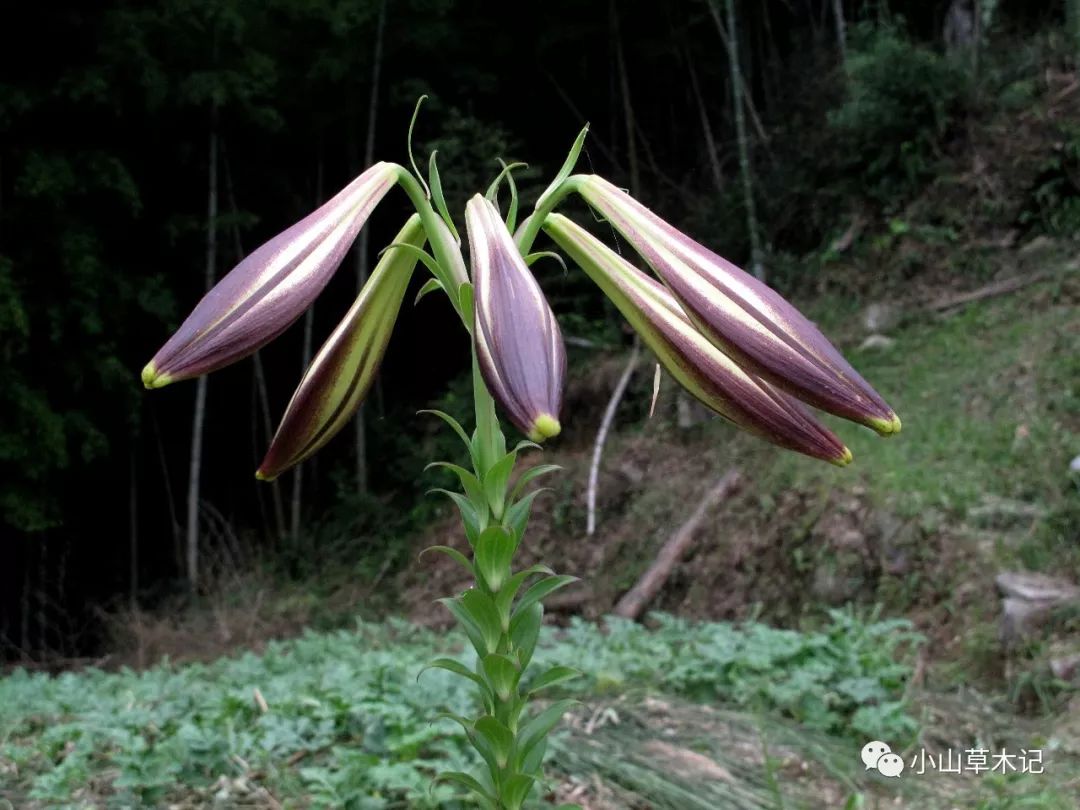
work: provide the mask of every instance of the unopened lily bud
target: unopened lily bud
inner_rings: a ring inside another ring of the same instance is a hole
[[[689,317],[713,344],[747,369],[815,407],[868,426],[883,435],[898,433],[901,421],[877,392],[860,376],[812,322],[771,288],[675,229],[624,192],[596,175],[579,177],[578,190],[587,202],[607,219],[657,273],[678,300]]]
[[[815,419],[801,404],[739,365],[701,334],[668,290],[606,247],[603,243],[562,215],[552,214],[546,220],[544,230],[597,284],[612,301],[673,378],[702,403],[734,424],[779,446],[842,466],[852,461],[851,453],[835,435]]]
[[[479,367],[488,390],[516,426],[533,441],[541,442],[560,433],[559,413],[564,387],[566,356],[561,332],[551,309],[494,205],[477,194],[466,205],[466,223],[470,250],[475,303],[474,340]]]
[[[332,276],[375,206],[398,180],[398,166],[380,162],[371,167],[324,205],[247,256],[207,293],[180,327],[142,371],[142,379],[147,388],[161,387],[175,381],[200,376],[242,359],[278,336],[307,309]]]
[[[307,458],[323,446],[352,419],[370,388],[384,354],[417,260],[415,252],[392,247],[385,252],[351,308],[315,356],[293,396],[267,453],[256,475],[262,480],[270,480]],[[421,247],[426,240],[418,215],[414,214],[393,241]]]

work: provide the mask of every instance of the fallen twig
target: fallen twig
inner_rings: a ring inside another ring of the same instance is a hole
[[[988,298],[1013,292],[1054,276],[1056,274],[1048,271],[1025,276],[1017,276],[999,281],[974,290],[940,298],[928,304],[925,308],[931,311],[941,311]]]
[[[614,615],[636,620],[664,586],[675,567],[686,554],[692,543],[695,532],[711,507],[725,498],[737,488],[740,482],[740,473],[734,468],[726,473],[703,497],[688,518],[664,544],[653,563],[632,588],[620,600],[612,611]]]

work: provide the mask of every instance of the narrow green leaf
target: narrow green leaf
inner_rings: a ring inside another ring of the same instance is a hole
[[[486,692],[490,692],[491,688],[488,683],[479,675],[471,670],[467,667],[456,660],[444,657],[435,659],[429,662],[417,675],[417,682],[426,671],[433,669],[442,669],[451,672],[474,682]]]
[[[580,702],[572,699],[558,701],[542,711],[527,722],[517,735],[517,754],[521,762],[525,759],[533,748],[540,743],[560,720],[569,708]]]
[[[556,665],[550,668],[531,681],[528,687],[528,691],[530,695],[534,694],[542,690],[556,685],[582,676],[584,674],[579,670],[569,667]]]
[[[471,283],[465,283],[460,286],[458,290],[458,296],[461,311],[464,315],[471,327],[473,320],[474,311],[473,306],[473,287]]]
[[[519,601],[513,608],[512,619],[518,616],[534,604],[541,602],[544,598],[557,590],[579,580],[578,578],[570,575],[558,575],[547,577],[535,583],[524,593]]]
[[[435,777],[435,782],[453,782],[460,785],[478,795],[483,796],[490,801],[496,801],[495,797],[485,791],[484,786],[473,777],[466,773],[459,771],[444,771]]]
[[[460,236],[450,215],[443,191],[436,160],[437,150],[431,153],[429,161],[429,177],[432,200],[436,209],[450,230],[456,240],[460,243]]]
[[[458,478],[468,498],[475,506],[485,503],[483,488],[474,473],[456,464],[440,461],[435,461],[425,466],[424,470],[426,471],[432,468],[442,468],[453,472]]]
[[[527,163],[517,162],[508,165],[503,160],[499,159],[502,169],[489,186],[485,193],[484,198],[498,205],[498,191],[502,181],[505,177],[510,176],[512,181],[512,171],[517,168],[527,167]],[[513,230],[513,226],[508,226],[508,230]]]
[[[477,569],[492,592],[498,593],[509,576],[511,561],[515,550],[516,544],[510,531],[501,525],[496,524],[487,527],[480,535],[475,545],[474,555]]]
[[[423,263],[436,278],[441,278],[445,275],[437,261],[426,251],[422,248],[408,243],[400,242],[394,242],[384,248],[379,254],[380,256],[385,253],[391,250],[402,250],[408,253]]]
[[[506,510],[502,520],[503,524],[510,528],[519,544],[523,536],[529,520],[532,503],[539,494],[546,490],[542,488],[526,494]]]
[[[520,453],[521,450],[526,449],[534,449],[542,451],[543,450],[542,446],[535,442],[525,439],[518,442],[513,449],[513,453]]]
[[[435,778],[435,782],[449,782],[457,784],[476,794],[477,797],[485,800],[491,808],[497,807],[497,799],[485,790],[478,780],[466,773],[462,772],[449,771],[438,774]]]
[[[485,655],[489,652],[485,635],[471,614],[463,605],[460,597],[447,597],[436,600],[437,602],[444,605],[451,613],[461,626],[479,656]]]
[[[520,810],[532,789],[536,778],[525,774],[516,774],[505,780],[501,792],[501,799],[508,810]]]
[[[446,719],[451,720],[459,724],[466,733],[471,733],[472,729],[472,722],[467,718],[463,716],[447,710],[439,711],[435,716],[436,719]]]
[[[554,179],[537,200],[535,209],[539,210],[544,200],[568,178],[573,171],[581,151],[590,126],[586,124],[577,136],[565,161]]]
[[[418,558],[422,558],[426,554],[433,551],[442,553],[459,563],[470,575],[474,580],[476,577],[476,572],[472,564],[464,554],[457,550],[451,547],[443,545],[435,545],[426,548],[419,553]]]
[[[418,292],[414,300],[414,306],[418,304],[422,298],[426,296],[429,293],[440,289],[444,289],[443,285],[438,278],[432,278],[427,280]]]
[[[511,641],[518,656],[519,666],[522,671],[526,670],[534,652],[538,640],[543,618],[543,604],[537,603],[521,613],[512,623],[510,631]]]
[[[482,666],[488,682],[502,702],[509,700],[517,686],[520,675],[520,671],[514,661],[504,654],[492,653],[482,658]]]
[[[519,770],[524,773],[534,774],[540,777],[542,773],[543,758],[547,750],[547,738],[542,738],[525,756],[520,757]]]
[[[502,634],[501,622],[492,599],[476,588],[470,588],[461,597],[461,603],[473,620],[481,633],[486,647],[482,655],[497,651],[499,640]]]
[[[509,760],[515,741],[513,733],[504,725],[493,716],[487,715],[477,720],[474,726],[476,733],[484,738],[491,748],[499,768],[505,768]]]
[[[511,728],[516,730],[522,713],[527,704],[528,700],[527,696],[518,694],[508,702],[504,703],[502,707],[505,713],[506,721]]]
[[[562,256],[556,252],[550,251],[538,251],[529,254],[524,257],[526,264],[531,267],[537,261],[542,258],[551,258],[557,261],[563,269],[564,273],[568,272],[567,266]]]
[[[510,496],[510,501],[516,501],[524,487],[537,478],[548,473],[558,471],[564,469],[559,465],[553,464],[538,465],[527,470],[519,477]]]
[[[410,121],[407,137],[407,151],[413,172],[419,182],[423,187],[427,198],[431,199],[431,193],[424,178],[420,173],[415,159],[412,147],[413,133],[420,109],[424,101],[429,97],[425,94],[418,98],[413,114]]]
[[[460,438],[465,445],[467,449],[472,450],[470,439],[464,429],[457,420],[448,414],[440,410],[432,409],[424,409],[417,412],[421,414],[431,414],[436,416],[448,424]],[[475,457],[473,460],[475,465]]]
[[[501,519],[505,507],[508,483],[514,465],[516,461],[516,453],[512,452],[500,457],[483,476],[483,486],[487,501],[496,520]]]
[[[499,162],[507,169],[507,181],[510,191],[511,199],[507,215],[505,222],[509,231],[513,233],[516,227],[519,199],[518,191],[516,185],[512,172],[500,158]]]
[[[496,428],[491,436],[492,444],[490,448],[482,448],[483,437],[478,430],[474,430],[472,437],[473,451],[478,459],[493,459],[497,460],[477,465],[478,472],[482,470],[489,470],[499,460],[506,457],[505,436],[496,423]]]
[[[475,543],[476,539],[487,525],[487,516],[486,509],[481,513],[465,495],[441,488],[433,488],[427,493],[441,493],[452,499],[457,506],[471,544]]]
[[[509,577],[504,585],[496,595],[495,599],[496,607],[500,615],[509,620],[510,606],[520,587],[528,577],[537,574],[554,575],[554,571],[546,565],[536,564]]]

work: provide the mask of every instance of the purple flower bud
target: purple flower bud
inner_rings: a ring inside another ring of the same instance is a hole
[[[852,461],[851,453],[834,434],[818,422],[801,404],[739,365],[700,333],[668,290],[627,262],[586,231],[561,215],[551,214],[543,227],[554,240],[604,291],[653,352],[663,367],[690,393],[709,408],[740,427],[782,447],[842,466]]]
[[[471,258],[475,313],[473,334],[478,363],[488,390],[518,428],[534,442],[558,435],[561,429],[558,419],[564,387],[566,356],[561,332],[551,309],[494,205],[477,194],[466,205],[466,222]]]
[[[349,312],[320,349],[295,392],[256,476],[268,481],[307,458],[323,446],[352,419],[370,388],[384,354],[417,260],[416,253],[391,247],[383,255]],[[421,247],[426,240],[419,216],[413,215],[394,241]]]
[[[278,336],[305,311],[332,276],[374,207],[397,181],[399,168],[390,163],[378,163],[371,167],[324,205],[250,254],[212,288],[141,373],[146,388],[159,388],[177,380],[200,376],[242,359]]]
[[[902,425],[896,414],[808,319],[772,289],[672,227],[621,190],[596,175],[580,177],[579,191],[589,204],[610,221],[661,278],[703,334],[740,365],[817,408],[866,425],[883,435],[898,433]]]

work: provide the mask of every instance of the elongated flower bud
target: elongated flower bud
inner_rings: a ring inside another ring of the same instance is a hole
[[[810,413],[795,400],[741,367],[700,333],[668,290],[648,276],[635,268],[586,231],[561,215],[551,214],[543,227],[553,239],[599,286],[627,319],[666,370],[690,393],[708,407],[738,426],[780,446],[842,466],[852,461],[850,452],[834,434],[814,419]]]
[[[271,480],[316,452],[352,419],[370,388],[384,354],[417,260],[413,252],[392,247],[385,252],[348,313],[323,345],[307,370],[292,398],[268,451],[256,475],[262,480]],[[421,247],[426,240],[418,215],[414,214],[393,241]]]
[[[375,206],[397,181],[397,166],[380,162],[371,167],[324,205],[251,253],[210,290],[142,372],[143,383],[149,388],[157,388],[178,380],[200,376],[242,359],[278,336],[305,311],[332,276]]]
[[[518,428],[533,441],[542,441],[561,432],[558,418],[564,387],[566,356],[561,332],[551,309],[494,205],[477,194],[466,205],[466,223],[470,250],[475,303],[474,340],[479,366],[488,390]]]
[[[866,425],[886,436],[900,431],[901,423],[897,415],[840,354],[813,323],[771,288],[673,228],[638,202],[602,178],[594,175],[580,178],[579,191],[586,201],[610,221],[669,287],[691,319],[709,340],[747,369],[806,402],[831,413]]]

